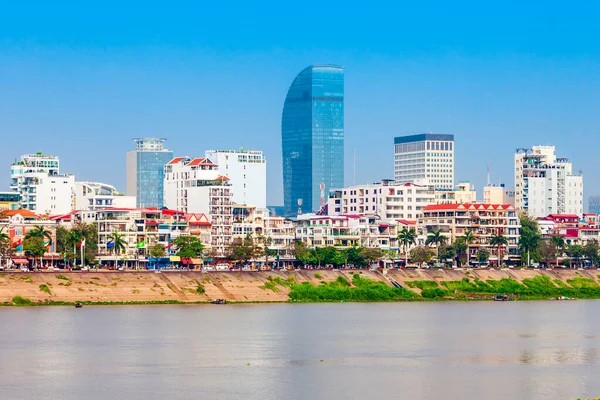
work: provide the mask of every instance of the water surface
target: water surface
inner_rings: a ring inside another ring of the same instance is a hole
[[[108,399],[365,399],[549,399],[600,396],[599,362],[600,346],[600,300],[565,302],[523,302],[320,304],[153,306],[87,306],[81,309],[69,307],[0,308],[0,399],[22,399],[101,400]]]

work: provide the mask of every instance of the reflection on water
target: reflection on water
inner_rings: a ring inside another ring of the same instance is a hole
[[[598,351],[600,301],[571,302],[338,304],[293,305],[93,307],[79,308],[0,308],[0,396],[1,400],[51,398],[70,400],[89,399],[321,399],[345,398],[412,399],[449,398],[474,399],[565,399],[600,395]]]

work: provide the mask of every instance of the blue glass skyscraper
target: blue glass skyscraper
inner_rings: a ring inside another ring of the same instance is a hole
[[[164,143],[166,139],[160,138],[136,138],[134,141],[136,145],[136,150],[127,153],[126,195],[136,196],[136,201],[137,207],[156,207],[161,208],[164,204],[164,196],[163,192],[164,188],[164,166],[173,159],[173,152],[164,148]]]
[[[301,213],[313,212],[320,209],[321,185],[324,185],[325,202],[330,189],[342,188],[344,184],[344,67],[330,65],[313,65],[300,72],[289,88],[284,104],[282,116],[282,148],[284,191],[284,210],[286,216],[296,216],[298,211],[298,199],[302,200]]]

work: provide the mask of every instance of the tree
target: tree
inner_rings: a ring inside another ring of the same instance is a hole
[[[443,245],[439,247],[438,255],[439,253],[439,258],[445,262],[445,260],[451,259],[455,259],[457,255],[456,248],[452,245]]]
[[[405,265],[409,264],[408,263],[408,250],[410,246],[416,243],[417,234],[415,228],[408,229],[407,227],[403,227],[399,233],[397,239],[402,245],[404,249],[405,257]]]
[[[294,243],[293,253],[294,257],[304,265],[314,263],[314,258],[312,252],[309,250],[304,242],[297,239]]]
[[[550,240],[542,240],[542,241],[538,249],[538,252],[540,256],[542,261],[548,266],[550,265],[550,261],[558,257],[558,250],[554,242]]]
[[[153,246],[150,249],[149,253],[151,257],[156,259],[160,258],[165,257],[166,254],[165,247],[163,244],[158,243]]]
[[[81,223],[74,226],[70,231],[73,232],[74,236],[79,238],[77,244],[85,238],[85,245],[83,249],[85,262],[90,263],[95,259],[98,253],[98,239],[97,226],[94,224]]]
[[[173,244],[177,250],[176,255],[182,258],[202,258],[204,250],[204,246],[199,238],[192,236],[179,236],[173,240]]]
[[[270,236],[266,236],[260,235],[259,238],[260,243],[261,241],[262,247],[262,254],[265,258],[265,265],[268,265],[268,262],[269,256],[276,256],[277,254],[275,250],[269,248],[272,244],[273,240]]]
[[[414,248],[410,252],[410,257],[413,261],[418,263],[421,268],[423,263],[427,263],[433,258],[434,254],[430,248],[423,246],[419,246]]]
[[[439,246],[445,244],[447,238],[443,235],[443,231],[440,229],[436,230],[438,231],[432,230],[428,230],[428,235],[425,244],[428,245],[432,245],[436,247],[436,258],[439,263]]]
[[[4,232],[4,227],[0,227],[0,267],[4,258],[7,258],[7,265],[8,263],[8,259],[14,252],[10,238],[8,234]]]
[[[559,256],[563,254],[565,246],[565,242],[564,238],[557,233],[558,234],[550,236],[551,241],[555,246],[557,250],[556,263],[557,268],[558,266],[559,261],[558,260]]]
[[[245,264],[250,260],[256,258],[260,251],[260,250],[254,243],[251,233],[242,238],[235,238],[231,243],[228,250],[228,258],[236,262],[242,262]]]
[[[351,265],[360,267],[365,265],[365,260],[361,255],[362,247],[354,246],[345,249],[344,251],[345,260],[346,264],[350,264]]]
[[[595,239],[591,241],[587,242],[583,248],[584,250],[585,257],[588,258],[593,265],[597,265],[600,260],[599,254],[600,248],[598,243]]]
[[[502,248],[508,244],[508,239],[501,233],[499,233],[495,235],[490,239],[490,244],[491,246],[495,246],[497,248],[498,266],[502,265],[503,257],[502,252]]]
[[[520,222],[521,226],[520,231],[519,246],[521,255],[527,254],[527,265],[530,266],[531,254],[537,253],[542,241],[542,237],[540,233],[538,224],[536,220],[531,218],[527,214],[523,213],[520,216]]]
[[[464,237],[458,237],[451,247],[453,248],[456,254],[456,256],[457,266],[461,267],[462,263],[461,260],[463,255],[468,252],[468,245],[466,242]],[[467,259],[468,261],[468,256]]]
[[[471,264],[470,263],[470,245],[475,241],[475,237],[472,231],[468,229],[462,237],[462,241],[463,240],[466,246],[467,260],[467,265]]]
[[[47,249],[44,243],[44,240],[42,236],[31,236],[28,238],[26,237],[23,243],[23,247],[25,254],[34,258],[37,257],[43,257]]]
[[[45,240],[52,240],[52,236],[50,232],[44,226],[38,225],[36,225],[28,231],[25,236],[26,239],[34,238],[38,238],[42,239],[42,243]]]
[[[360,255],[364,260],[367,265],[369,265],[372,263],[381,259],[383,255],[383,251],[379,248],[362,248],[360,252]]]
[[[485,263],[489,260],[490,254],[488,250],[484,248],[480,248],[477,254],[477,258],[479,263],[481,264]]]
[[[579,265],[579,261],[581,257],[585,255],[585,249],[580,245],[575,245],[570,245],[566,250],[567,255],[570,257],[575,259],[576,265]]]
[[[125,240],[124,241],[124,236],[120,234],[116,231],[115,231],[108,236],[109,244],[110,242],[113,249],[113,253],[115,258],[115,269],[117,266],[117,258],[120,253],[126,250],[127,244]],[[109,247],[107,243],[107,248]]]

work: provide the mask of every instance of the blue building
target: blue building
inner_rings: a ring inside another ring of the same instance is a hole
[[[298,202],[301,198],[301,212],[307,213],[319,210],[321,206],[320,202],[322,193],[327,197],[330,190],[344,187],[344,67],[330,65],[313,65],[301,71],[290,86],[285,101],[282,114],[282,146],[284,197],[284,214],[288,217],[297,215],[299,209]]]
[[[163,182],[164,176],[164,167],[173,157],[173,152],[164,148],[165,138],[135,138],[134,141],[136,145],[136,150],[127,153],[127,159],[126,194],[130,196],[136,196],[136,201],[137,207],[156,207],[160,208],[164,206],[163,194],[164,186]]]

